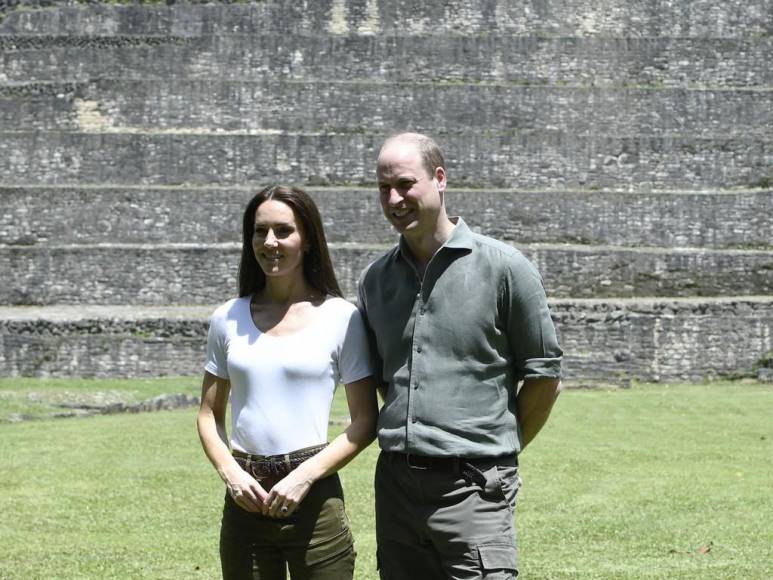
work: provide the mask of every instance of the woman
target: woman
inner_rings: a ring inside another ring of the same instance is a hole
[[[319,212],[310,197],[297,187],[273,186],[261,190],[247,205],[243,220],[243,244],[239,275],[239,298],[228,301],[214,312],[210,325],[198,429],[204,451],[227,486],[219,549],[224,579],[284,579],[287,566],[293,579],[352,579],[355,555],[337,471],[374,439],[377,405],[364,325],[356,308],[342,298],[329,256]],[[345,384],[351,423],[344,432],[326,446],[330,408],[336,382]],[[224,419],[230,393],[232,409],[231,452]]]

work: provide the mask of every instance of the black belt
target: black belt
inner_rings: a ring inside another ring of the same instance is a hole
[[[466,466],[472,466],[479,470],[486,470],[495,465],[506,466],[518,466],[518,461],[516,453],[501,456],[472,458],[451,456],[430,456],[383,451],[384,455],[398,461],[403,462],[411,468],[421,470],[442,471],[456,473],[461,473]]]

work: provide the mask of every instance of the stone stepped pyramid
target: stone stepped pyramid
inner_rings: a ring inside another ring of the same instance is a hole
[[[0,373],[8,375],[144,375],[200,373],[207,319],[213,306],[234,295],[241,208],[258,187],[276,180],[305,185],[320,204],[342,288],[353,299],[360,269],[396,241],[379,211],[374,181],[374,158],[385,135],[407,128],[434,134],[446,150],[450,180],[448,207],[476,229],[518,246],[541,269],[566,354],[568,378],[577,382],[691,379],[755,374],[755,365],[770,353],[773,296],[773,5],[759,0],[740,6],[718,1],[557,2],[353,0],[150,4],[22,0],[13,9],[0,2],[0,268]]]

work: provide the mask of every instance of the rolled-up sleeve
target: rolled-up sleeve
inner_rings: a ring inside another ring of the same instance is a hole
[[[518,380],[533,378],[561,378],[561,368],[563,353],[558,343],[555,327],[552,321],[545,291],[538,271],[525,257],[519,254],[508,265],[506,269],[500,299],[508,334],[515,373]]]

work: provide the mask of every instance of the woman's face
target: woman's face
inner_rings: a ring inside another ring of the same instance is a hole
[[[252,241],[253,252],[259,265],[267,276],[279,276],[294,275],[298,272],[302,272],[303,256],[306,246],[304,235],[291,207],[282,202],[274,200],[269,200],[262,203],[256,210],[254,231]]]

